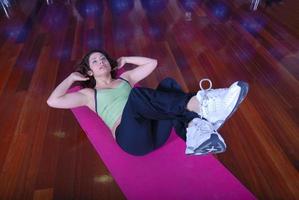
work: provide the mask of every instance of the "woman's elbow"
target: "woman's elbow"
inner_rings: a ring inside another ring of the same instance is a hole
[[[50,99],[47,100],[47,105],[50,107],[55,107],[54,104],[54,102]]]
[[[47,104],[48,106],[54,108],[58,108],[59,106],[58,102],[57,101],[57,100],[49,98],[48,97]]]

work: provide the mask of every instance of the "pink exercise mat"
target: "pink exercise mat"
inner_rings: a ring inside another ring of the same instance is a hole
[[[204,156],[189,156],[185,155],[185,142],[175,135],[173,130],[166,144],[159,149],[145,156],[138,157],[130,155],[123,151],[116,143],[107,127],[97,115],[86,107],[79,107],[72,110],[76,118],[92,144],[116,181],[127,199],[132,200],[189,200],[200,199],[243,200],[256,199],[216,158],[210,155]]]

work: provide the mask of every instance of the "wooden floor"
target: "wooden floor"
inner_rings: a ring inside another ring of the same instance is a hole
[[[54,109],[47,106],[46,99],[54,88],[58,84],[72,71],[74,66],[87,51],[94,48],[103,48],[115,57],[131,55],[140,55],[156,58],[159,62],[157,70],[148,78],[141,83],[145,86],[156,87],[159,81],[168,76],[175,78],[182,86],[185,91],[198,91],[198,82],[201,78],[208,77],[213,81],[213,88],[225,87],[237,80],[247,81],[250,85],[250,90],[247,98],[237,112],[220,131],[228,146],[227,152],[215,156],[259,199],[299,199],[299,82],[299,27],[299,1],[295,0],[284,1],[284,4],[268,7],[260,6],[257,12],[251,12],[248,8],[249,1],[222,1],[214,0],[204,1],[195,7],[190,16],[185,10],[184,1],[162,1],[120,0],[110,6],[106,1],[86,0],[77,2],[78,14],[72,4],[59,4],[47,5],[45,1],[17,1],[11,8],[9,21],[2,12],[0,23],[0,187],[0,199],[126,199],[95,151],[70,111]]]

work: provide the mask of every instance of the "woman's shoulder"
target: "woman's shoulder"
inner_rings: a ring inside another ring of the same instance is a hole
[[[90,88],[82,88],[84,89],[79,89],[81,90],[77,91],[83,94],[88,97],[92,97],[94,94],[94,89]]]
[[[135,83],[133,83],[133,80],[132,82],[130,75],[130,71],[127,71],[123,73],[118,77],[122,79],[123,79],[128,82],[132,87]]]

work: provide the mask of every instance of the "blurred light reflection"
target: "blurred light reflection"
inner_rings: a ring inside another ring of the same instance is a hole
[[[160,13],[164,11],[166,8],[168,4],[168,0],[141,0],[142,7],[145,9],[148,15],[155,15]]]
[[[108,3],[111,10],[112,14],[117,15],[127,15],[134,7],[134,1],[132,0],[109,0]]]

